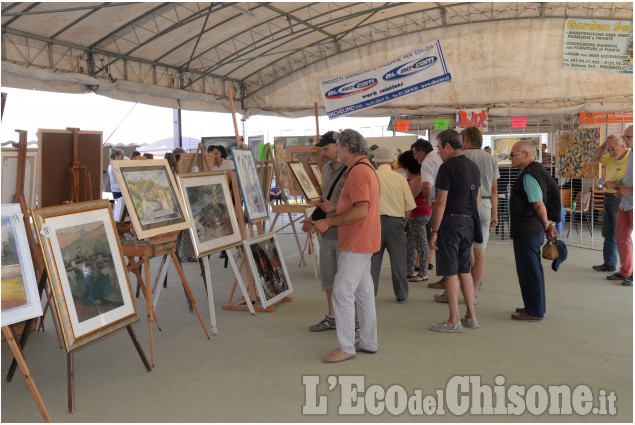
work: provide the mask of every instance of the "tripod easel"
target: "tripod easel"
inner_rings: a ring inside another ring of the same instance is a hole
[[[243,301],[233,302],[237,284],[239,284],[239,280],[235,279],[233,285],[227,304],[223,305],[223,310],[231,310],[250,311],[253,315],[255,311],[268,312],[272,312],[276,310],[274,304],[265,308],[257,304],[258,297],[256,293],[255,284],[246,256],[244,249],[237,249],[237,253],[242,251],[242,256],[240,264],[238,268],[238,273],[242,273],[242,269],[246,267],[247,273],[248,287],[246,291],[241,287],[243,294]],[[239,218],[239,222],[243,239],[246,240],[246,235],[245,226],[249,229],[250,238],[254,238],[255,234],[260,235],[265,234],[265,223],[269,218],[252,220],[246,224],[242,211],[242,207],[240,203],[240,196],[234,196],[235,202],[237,206],[236,211]],[[233,120],[236,140],[239,147],[243,145],[238,130],[233,98],[233,91],[230,86],[227,92],[230,104]],[[270,146],[266,146],[264,153],[265,159],[271,156]],[[284,297],[279,302],[287,301],[288,302],[292,301],[292,297]],[[233,187],[238,188],[237,181],[235,181]],[[260,181],[260,186],[262,191],[262,181]],[[234,254],[228,253],[228,258]],[[254,234],[254,225],[257,231]],[[275,170],[275,162],[273,166]]]
[[[127,270],[135,275],[146,300],[147,315],[151,354],[151,363],[154,368],[154,347],[153,323],[155,319],[155,308],[158,301],[158,294],[153,301],[151,282],[150,259],[162,256],[162,266],[156,281],[159,282],[164,269],[166,273],[170,258],[173,261],[189,302],[197,317],[208,340],[210,337],[199,311],[195,299],[176,253],[176,238],[179,232],[174,232],[149,238],[145,240],[140,240],[135,237],[126,240],[123,235],[127,228],[120,223],[117,227],[120,234],[122,252],[127,261]],[[145,282],[140,272],[143,266],[145,274]],[[132,227],[128,227],[128,231],[133,231]],[[158,320],[157,327],[161,330]],[[141,260],[134,260],[138,256]]]
[[[73,132],[73,161],[71,165],[67,170],[70,174],[69,194],[68,198],[71,203],[76,202],[92,200],[92,194],[91,177],[87,166],[82,166],[79,157],[79,128],[69,128],[66,129]],[[81,176],[83,174],[85,194],[82,200],[80,196],[80,188]]]

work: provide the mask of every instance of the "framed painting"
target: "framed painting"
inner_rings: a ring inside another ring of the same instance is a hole
[[[529,141],[535,147],[536,153],[535,160],[541,163],[542,155],[541,142],[540,135],[511,135],[507,136],[491,136],[492,149],[492,153],[496,159],[499,165],[511,165],[511,159],[509,155],[514,144],[522,140]]]
[[[51,207],[32,211],[43,254],[66,349],[69,352],[139,320],[122,254],[118,237],[108,200],[99,200]]]
[[[18,174],[18,149],[12,148],[2,148],[1,153],[1,201],[4,205],[12,203],[15,192]],[[32,209],[36,207],[37,201],[37,185],[38,153],[38,149],[27,149],[25,173],[24,178],[24,195],[27,209]]]
[[[297,161],[289,161],[288,164],[293,173],[307,200],[312,201],[319,200],[320,194],[314,185],[306,171],[305,167],[301,162]]]
[[[237,176],[245,207],[245,210],[248,223],[257,220],[269,218],[268,206],[265,202],[255,163],[250,149],[240,149],[232,148],[232,153],[236,169]]]
[[[556,158],[557,164],[557,176],[565,178],[593,178],[597,176],[597,164],[591,161],[594,152],[600,143],[600,128],[586,128],[567,131],[560,131],[558,134],[558,154]]]
[[[310,169],[313,175],[314,179],[317,183],[318,187],[316,187],[318,190],[321,189],[322,183],[322,173],[317,163],[315,163],[312,159],[308,161]]]
[[[33,265],[21,209],[19,204],[2,204],[1,209],[1,321],[2,327],[24,321],[42,315],[42,308],[38,288],[38,284]]]
[[[256,284],[257,290],[263,309],[275,304],[283,298],[291,294],[293,290],[285,264],[282,256],[277,238],[274,233],[269,233],[243,242],[247,256]]]
[[[167,161],[164,159],[140,161],[134,160],[111,161],[133,226],[138,239],[144,239],[155,236],[187,229],[190,225],[186,210]]]
[[[193,174],[177,176],[177,180],[180,187],[191,222],[190,231],[194,247],[198,257],[216,252],[239,245],[242,241],[242,236],[239,228],[227,179],[224,173]]]

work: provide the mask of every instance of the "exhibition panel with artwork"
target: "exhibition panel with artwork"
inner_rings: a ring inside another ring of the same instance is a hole
[[[179,193],[172,173],[166,160],[124,161],[112,161],[112,165],[138,240],[187,229],[190,225],[183,201]]]
[[[266,308],[275,304],[282,300],[293,292],[293,290],[276,235],[271,233],[247,240],[243,242],[247,256],[256,284],[257,292],[263,308]]]
[[[66,350],[69,352],[139,320],[111,211],[107,199],[46,208],[33,211],[34,219],[44,257],[55,304],[62,328]]]
[[[24,321],[42,315],[42,307],[39,295],[37,278],[35,274],[23,219],[23,215],[19,204],[2,204],[1,209],[1,321],[2,327]]]
[[[265,219],[269,217],[268,207],[265,202],[255,163],[250,149],[238,149],[232,148],[232,152],[239,184],[245,206],[245,210],[248,222]]]
[[[225,173],[215,174],[194,174],[178,176],[178,181],[191,222],[190,230],[197,256],[199,257],[239,245],[242,239]]]

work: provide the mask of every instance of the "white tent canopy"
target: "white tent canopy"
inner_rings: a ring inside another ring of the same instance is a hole
[[[32,3],[2,2],[2,86],[65,92],[92,92],[118,99],[180,109],[222,112],[229,112],[228,87],[233,89],[237,111],[248,116],[261,114],[294,117],[312,115],[317,101],[321,115],[324,111],[318,84],[321,79],[367,70],[399,57],[439,38],[453,82],[436,86],[362,112],[360,116],[452,114],[457,108],[488,107],[492,116],[564,116],[583,111],[617,111],[632,109],[632,74],[572,70],[563,68],[563,45],[565,18],[604,19],[632,21],[632,3],[535,3],[531,2],[451,3]]]

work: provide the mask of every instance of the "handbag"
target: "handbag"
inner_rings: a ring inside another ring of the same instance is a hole
[[[316,221],[324,219],[327,217],[325,213],[318,205],[314,210],[311,216],[311,221]],[[333,182],[326,198],[326,200],[329,200],[334,190],[337,183],[343,174],[347,167],[345,165]]]
[[[482,226],[480,221],[480,217],[478,212],[478,208],[475,195],[472,189],[471,192],[473,203],[473,213],[474,231],[474,235],[473,242],[478,243],[483,243],[484,239]]]
[[[557,244],[557,240],[555,237],[551,240],[548,240],[542,248],[542,258],[548,260],[555,260],[560,257],[560,253]]]
[[[483,243],[484,238],[482,229],[482,225],[480,221],[480,218],[478,214],[477,214],[473,216],[474,224],[474,242],[479,243]]]

